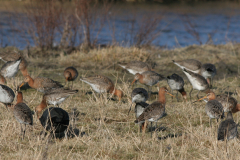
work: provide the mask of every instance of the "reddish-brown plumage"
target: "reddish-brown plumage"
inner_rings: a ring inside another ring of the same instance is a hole
[[[64,76],[67,82],[68,81],[74,81],[78,76],[78,71],[75,69],[77,68],[75,68],[71,66],[72,67],[67,67],[64,71]]]

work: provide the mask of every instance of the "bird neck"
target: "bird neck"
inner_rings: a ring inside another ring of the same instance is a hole
[[[232,109],[232,113],[236,113],[236,112],[240,111],[240,103],[239,103]]]
[[[31,88],[34,88],[34,81],[29,75],[29,79],[28,83]]]
[[[20,70],[23,76],[27,76],[28,74],[27,67],[25,67],[25,68]]]
[[[182,94],[182,96],[187,102],[187,95],[185,90],[184,89],[184,88],[178,91]]]
[[[0,76],[0,84],[6,84],[6,79],[2,76]]]
[[[158,101],[164,104],[166,103],[166,101],[165,92],[162,92],[160,89],[159,92],[159,97]]]
[[[17,103],[16,104],[24,102],[23,101],[23,97],[22,92],[18,92],[17,99]]]
[[[43,99],[41,103],[35,108],[36,114],[37,112],[37,116],[39,119],[39,116],[42,110],[44,110],[47,106],[46,99]]]
[[[143,75],[140,74],[139,77],[139,82],[143,84],[144,84]]]
[[[111,90],[110,88],[110,93],[111,93],[118,97],[120,101],[122,97],[122,91],[118,90],[113,87],[112,88]]]

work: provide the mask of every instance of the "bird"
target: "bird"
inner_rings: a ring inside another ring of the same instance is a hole
[[[134,122],[139,124],[142,123],[149,121],[151,122],[151,129],[152,127],[152,122],[156,122],[165,115],[165,109],[166,101],[165,94],[169,94],[169,95],[173,96],[173,95],[169,93],[166,87],[161,87],[159,90],[159,97],[158,101],[156,101],[146,107],[143,112]],[[145,128],[146,126],[145,124],[144,131],[145,133]],[[151,137],[152,135],[152,130],[151,132]],[[157,128],[157,127],[158,126],[154,127]],[[157,126],[157,123],[156,124]]]
[[[237,129],[238,125],[234,122],[233,118],[232,113],[230,110],[227,114],[227,118],[223,121],[220,124],[218,128],[218,132],[217,132],[218,134],[217,139],[220,140],[224,141],[227,137],[227,141],[228,140],[232,139],[236,137],[238,133]]]
[[[152,70],[150,66],[147,64],[141,61],[132,61],[128,63],[124,63],[118,64],[118,65],[125,69],[129,71],[129,73],[133,74],[134,75],[138,73],[142,74],[142,73],[146,71],[150,71]]]
[[[71,95],[76,93],[79,91],[77,90],[73,90],[61,88],[55,88],[57,89],[53,89],[48,92],[44,94],[41,102],[35,109],[35,111],[36,111],[38,118],[42,110],[43,110],[47,107],[48,103],[50,105],[54,105],[54,107],[57,106],[59,107],[59,103],[60,104],[67,98]]]
[[[232,111],[230,112],[235,113],[239,111],[240,111],[240,105],[234,97],[233,99],[233,97],[226,94],[221,94],[223,95],[218,95],[216,96],[216,100],[220,102],[223,106],[224,112],[227,112]]]
[[[43,77],[36,77],[35,79],[31,78],[28,74],[26,77],[25,75],[24,81],[19,87],[21,88],[25,83],[29,83],[28,84],[30,87],[35,89],[40,92],[45,93],[51,90],[52,89],[57,88],[61,88],[64,86],[60,84],[60,82],[55,81],[49,78]]]
[[[64,76],[66,80],[66,82],[72,81],[72,85],[71,90],[73,86],[73,82],[78,76],[78,71],[76,69],[76,67],[75,69],[72,65],[71,67],[67,67],[64,71]]]
[[[224,112],[222,104],[218,101],[216,99],[215,93],[211,91],[207,94],[207,95],[197,101],[199,101],[205,99],[207,99],[207,102],[205,106],[205,110],[210,119],[210,126],[212,126],[211,123],[211,119],[215,119],[214,118],[218,120],[219,118],[223,119],[224,117]]]
[[[183,71],[188,78],[188,79],[192,85],[192,88],[190,92],[189,91],[190,101],[191,99],[191,93],[193,90],[194,89],[198,90],[197,97],[199,100],[199,96],[198,95],[200,91],[205,91],[203,92],[208,93],[210,92],[209,85],[204,77],[196,73],[192,72],[191,71],[184,68]]]
[[[135,88],[132,92],[131,94],[132,102],[133,103],[136,103],[135,110],[136,112],[136,107],[138,103],[142,103],[140,102],[146,102],[148,98],[148,93],[145,89],[141,88]],[[128,112],[128,115],[129,113],[131,110],[132,103],[130,107],[130,108]],[[137,107],[141,110],[140,104],[138,106],[140,107]],[[143,107],[144,110],[145,107],[144,106],[147,106],[145,105],[144,104],[144,103],[143,104],[144,109]]]
[[[96,75],[94,76],[88,77],[84,77],[80,78],[80,80],[88,84],[92,87],[92,89],[98,93],[106,93],[104,92],[110,93],[115,95],[119,98],[119,102],[123,96],[123,92],[120,90],[116,89],[112,81],[112,80],[105,76],[101,75]]]
[[[165,79],[165,77],[153,71],[146,71],[141,74],[137,73],[137,75],[136,73],[134,79],[131,84],[133,87],[133,84],[137,82],[138,81],[142,84],[146,85],[148,88],[148,92],[151,96],[151,90],[150,88],[154,85],[158,83],[160,81]]]
[[[45,110],[42,115],[39,119],[41,123],[41,124],[45,129],[46,130],[52,133],[59,133],[63,132],[68,128],[69,122],[69,116],[67,112],[61,108],[50,107],[50,108]]]
[[[0,84],[0,102],[4,103],[8,111],[8,107],[12,107],[11,106],[14,100],[15,96],[15,94],[13,90],[7,86],[5,85]]]
[[[213,84],[213,77],[216,75],[217,71],[215,65],[214,65],[210,63],[206,63],[202,65],[201,68],[201,75],[206,79],[209,84],[211,88]],[[210,80],[211,78],[211,82]]]
[[[13,113],[17,121],[20,123],[21,127],[21,135],[23,131],[23,136],[22,139],[24,139],[24,137],[26,129],[26,125],[33,125],[33,118],[31,109],[24,103],[23,102],[23,97],[22,92],[19,91],[17,97],[17,102],[13,109]],[[25,127],[24,130],[22,129],[22,125],[23,123]]]
[[[6,84],[6,80],[0,73],[0,84],[5,85]]]
[[[2,66],[0,70],[0,74],[5,78],[14,78],[16,75],[18,71],[19,67],[20,64],[22,60],[21,57],[17,60],[15,61],[9,61]],[[15,80],[14,82],[14,87],[15,85]]]
[[[178,61],[172,60],[174,64],[175,64],[181,68],[182,69],[186,68],[186,69],[191,71],[192,72],[199,74],[201,70],[201,66],[202,66],[200,61],[193,59],[184,59],[186,60]]]
[[[187,98],[186,94],[187,95],[185,90],[184,87],[184,81],[182,77],[174,73],[175,74],[170,75],[172,76],[167,76],[167,82],[170,88],[171,88],[172,93],[173,95],[173,90],[177,90],[177,93],[176,96],[178,102],[178,92],[180,92],[181,93],[183,97],[186,101],[187,103]]]
[[[143,111],[149,104],[148,103],[144,103],[147,101],[148,97],[148,93],[145,89],[141,88],[135,88],[132,92],[131,94],[132,102],[133,103],[136,103],[135,108],[135,113],[136,119],[141,115]],[[130,107],[130,108],[128,112],[128,115],[129,113],[131,110],[132,103]],[[142,129],[144,125],[143,125],[144,123],[143,123],[139,125],[142,125]],[[140,129],[141,131],[141,126]]]
[[[28,63],[24,57],[19,53],[15,51],[10,51],[6,52],[1,52],[0,55],[0,59],[5,62],[11,61],[15,61],[19,59],[20,57],[22,60],[19,66],[19,70],[20,70],[23,76],[24,76],[28,75],[28,71],[27,69]]]

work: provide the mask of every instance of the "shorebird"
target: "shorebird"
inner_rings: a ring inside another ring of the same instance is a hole
[[[118,65],[125,69],[129,71],[129,73],[133,74],[134,75],[138,73],[142,74],[142,73],[146,71],[150,71],[152,70],[150,66],[149,68],[149,65],[143,62],[139,61],[132,61],[128,63],[123,63]]]
[[[212,126],[211,123],[211,119],[215,118],[218,121],[219,118],[223,119],[224,117],[224,112],[222,104],[218,101],[217,102],[216,97],[214,93],[215,92],[211,92],[207,94],[207,95],[197,101],[199,101],[204,99],[208,99],[206,104],[205,106],[205,110],[210,119],[210,126]]]
[[[216,74],[217,70],[216,72],[216,68],[215,65],[214,65],[210,63],[205,63],[207,64],[203,64],[201,67],[201,74],[206,80],[207,78],[207,81],[211,87],[213,84],[213,78]],[[211,78],[211,82],[210,80]]]
[[[132,102],[133,103],[136,103],[135,109],[135,113],[137,114],[136,112],[138,112],[139,115],[143,110],[145,108],[146,104],[149,105],[146,103],[142,103],[143,107],[142,105],[142,108],[140,103],[142,102],[146,102],[148,98],[148,94],[146,90],[142,88],[135,88],[132,92],[131,94]],[[131,110],[131,108],[132,104],[131,105],[128,113],[128,115]],[[136,108],[137,106],[137,110]]]
[[[21,60],[22,61],[20,57],[18,60],[14,61],[9,61],[3,65],[1,69],[0,70],[0,74],[5,78],[14,78],[16,75],[18,71]],[[14,82],[14,87],[15,85],[15,80]]]
[[[66,82],[72,81],[72,85],[71,90],[73,86],[73,82],[78,76],[78,71],[75,69],[77,68],[75,68],[71,66],[72,67],[67,67],[64,71],[64,76],[66,80]]]
[[[191,93],[193,90],[194,89],[198,90],[197,97],[199,99],[198,95],[200,91],[206,91],[204,92],[209,93],[210,91],[209,86],[205,78],[202,76],[196,73],[190,71],[184,68],[183,71],[185,73],[189,80],[192,85],[192,88],[189,94],[190,98],[191,101]]]
[[[151,122],[151,129],[152,127],[152,122],[156,122],[165,115],[165,107],[166,101],[165,94],[169,94],[169,95],[173,96],[173,95],[169,93],[166,87],[163,87],[159,89],[159,100],[154,102],[144,109],[143,113],[133,122],[140,124],[149,121]],[[144,133],[145,131],[146,125],[144,125]],[[152,129],[151,131],[151,137],[152,135]],[[158,126],[154,127],[157,128],[157,127]],[[157,126],[157,123],[156,124]]]
[[[81,78],[79,79],[82,81],[88,84],[92,87],[92,89],[98,93],[106,93],[104,92],[110,93],[115,95],[119,98],[119,102],[120,101],[123,95],[123,92],[122,91],[115,88],[113,82],[108,77],[100,75],[96,75],[96,76]]]
[[[5,85],[1,85],[0,83],[0,102],[4,104],[8,110],[8,107],[11,107],[13,100],[14,102],[15,95],[13,90],[7,86]]]
[[[40,92],[45,93],[51,90],[52,89],[57,88],[61,88],[64,86],[60,84],[60,83],[49,78],[43,77],[38,77],[34,79],[33,79],[28,75],[27,75],[24,80],[24,82],[18,87],[21,87],[25,84],[23,83],[28,83],[28,84],[30,87],[35,89]]]
[[[236,137],[238,133],[237,128],[238,125],[234,122],[233,117],[231,111],[227,113],[227,118],[223,121],[220,123],[218,130],[218,140],[222,140],[223,142],[227,137],[227,141],[228,140],[232,139]]]
[[[132,81],[131,85],[134,86],[132,85],[138,81],[142,84],[146,85],[148,87],[148,91],[151,96],[151,89],[149,89],[149,85],[151,87],[156,84],[160,81],[165,79],[165,77],[153,71],[146,71],[141,74],[137,73],[134,78],[133,83]]]
[[[201,62],[197,60],[193,59],[184,59],[186,60],[178,61],[172,60],[174,64],[175,64],[181,68],[182,69],[186,68],[186,69],[191,71],[192,72],[199,74],[201,70]]]
[[[50,108],[45,110],[42,115],[39,119],[43,127],[48,131],[52,133],[59,133],[64,132],[67,128],[69,124],[69,116],[67,112],[61,108],[50,107]]]
[[[239,111],[240,111],[240,104],[238,104],[237,100],[234,98],[228,95],[224,94],[220,95],[218,95],[216,96],[216,100],[220,102],[222,104],[224,111],[225,112],[227,112],[232,111],[230,112],[235,113]]]
[[[9,52],[4,52],[0,53],[0,59],[1,59],[5,62],[11,61],[15,61],[19,59],[20,57],[22,60],[19,66],[19,70],[20,70],[23,76],[24,76],[28,75],[27,66],[28,64],[26,60],[22,55],[17,52],[13,51],[11,53],[11,51]]]
[[[16,119],[20,124],[21,128],[21,135],[23,131],[23,138],[21,139],[24,139],[25,132],[26,128],[26,124],[27,125],[33,125],[33,118],[31,109],[24,103],[23,104],[23,99],[22,92],[18,92],[17,98],[17,102],[13,109],[13,113]],[[24,131],[22,128],[22,124],[24,124],[25,126]]]
[[[182,77],[174,73],[175,74],[170,75],[172,76],[167,76],[167,80],[168,84],[171,89],[173,95],[173,90],[177,90],[177,93],[176,96],[178,102],[178,93],[179,91],[182,95],[182,96],[186,101],[187,103],[187,98],[186,94],[187,95],[185,90],[184,89],[184,81]]]
[[[42,102],[35,108],[35,112],[36,111],[38,118],[42,110],[43,110],[47,107],[48,103],[50,106],[51,104],[55,106],[53,107],[58,106],[59,108],[59,104],[60,104],[68,97],[73,94],[77,93],[79,91],[77,90],[73,90],[61,88],[55,88],[57,89],[53,89],[43,95],[43,97]]]

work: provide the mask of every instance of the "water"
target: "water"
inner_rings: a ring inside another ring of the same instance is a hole
[[[190,45],[203,43],[224,44],[231,42],[240,42],[240,29],[239,31],[240,23],[240,9],[239,11],[240,4],[231,2],[213,2],[209,3],[205,2],[206,3],[182,4],[164,5],[143,3],[137,4],[133,3],[116,4],[108,14],[113,15],[110,23],[114,22],[115,26],[115,39],[118,44],[124,46],[129,46],[133,45],[132,36],[130,32],[132,21],[137,22],[141,20],[143,16],[152,18],[155,15],[162,16],[163,18],[156,29],[156,32],[149,36],[153,37],[157,33],[162,32],[152,42],[153,45],[166,47],[167,48],[182,47]],[[23,50],[27,45],[34,46],[34,42],[27,33],[23,34],[16,29],[12,28],[20,28],[19,18],[11,16],[11,12],[0,6],[0,42],[2,46],[15,46]],[[98,37],[98,44],[111,44],[113,40],[112,39],[113,32],[110,26],[105,24]],[[190,24],[195,27],[190,27],[190,31],[188,31],[186,25]],[[136,22],[134,31],[136,31],[139,27]],[[56,46],[59,42],[59,38],[55,40]],[[21,15],[23,18],[27,16],[23,13]],[[194,32],[194,36],[189,33],[193,31]],[[196,34],[200,35],[198,40]],[[79,38],[76,44],[79,44]],[[92,35],[95,36],[97,31]],[[8,3],[14,3],[13,1]]]

